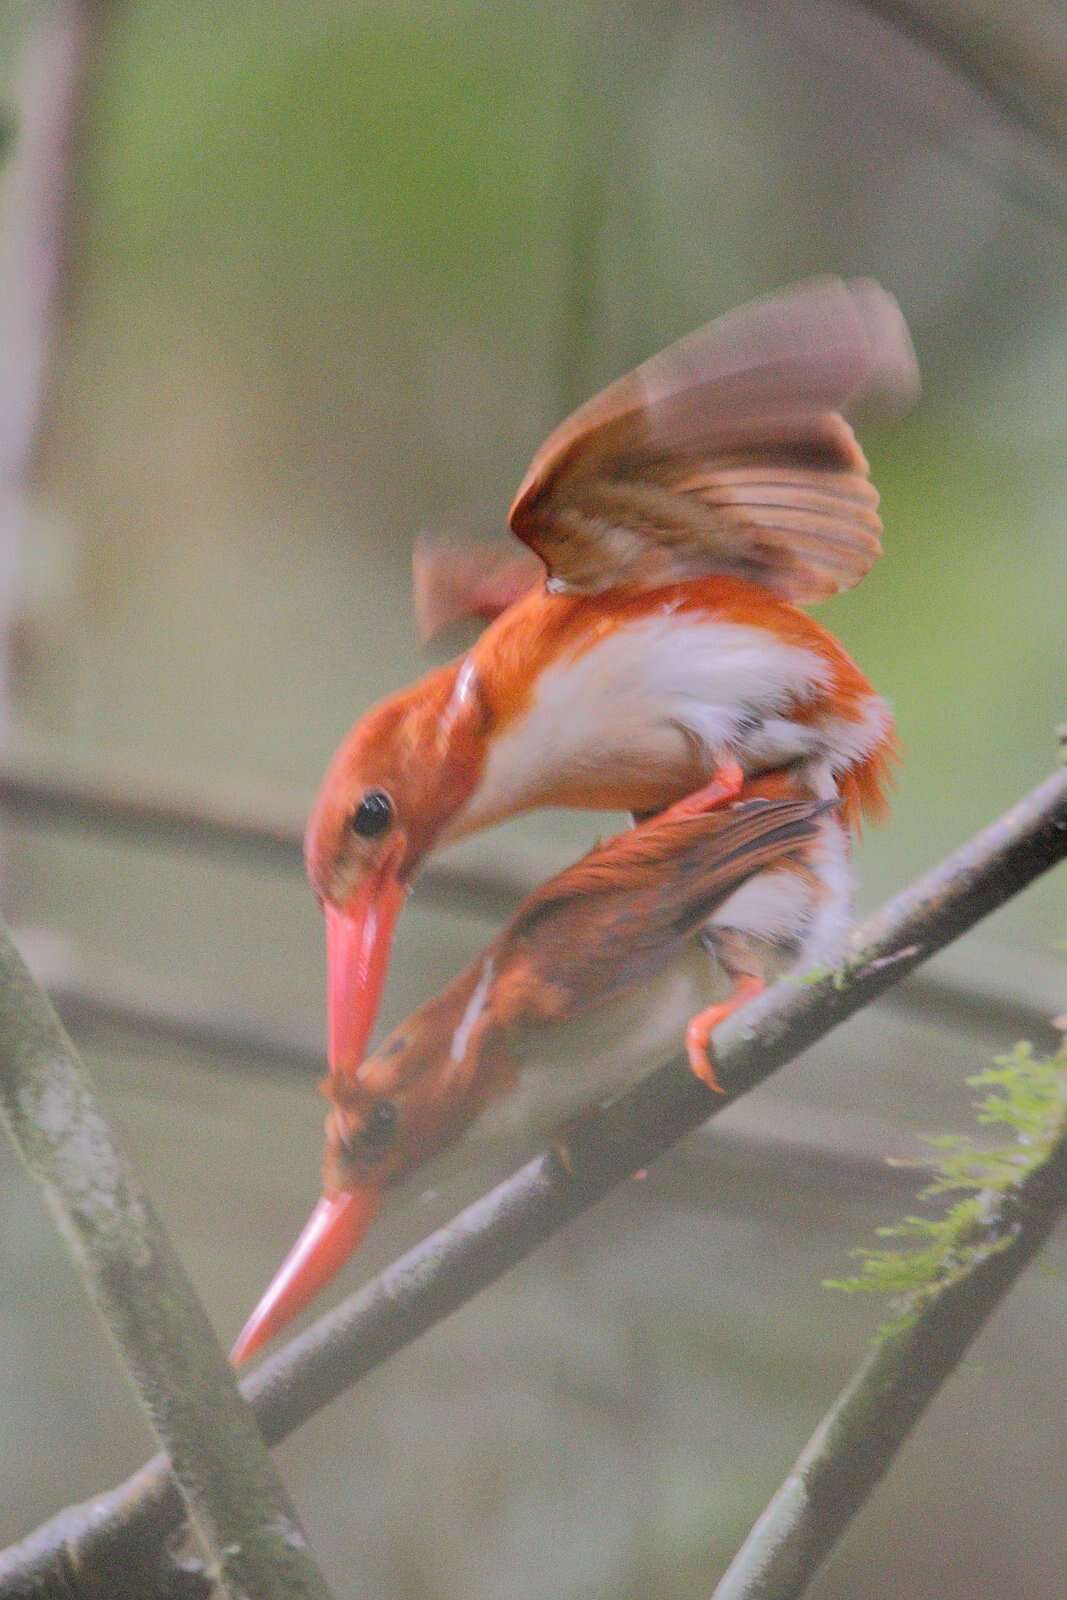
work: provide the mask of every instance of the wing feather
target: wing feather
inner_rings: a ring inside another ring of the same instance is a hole
[[[546,563],[553,587],[589,592],[620,586],[644,587],[718,572],[747,577],[791,601],[809,604],[858,583],[881,553],[877,493],[869,482],[867,462],[843,411],[861,405],[905,406],[917,392],[917,369],[907,329],[895,300],[872,282],[816,280],[732,312],[659,354],[591,400],[558,427],[537,452],[510,510],[511,529]]]
[[[459,541],[439,539],[423,534],[416,541],[413,552],[413,587],[416,624],[423,643],[457,622],[475,617],[490,621],[512,605],[536,584],[544,584],[546,574],[544,564],[532,551],[517,548],[511,541]]]
[[[574,1016],[645,978],[669,962],[680,943],[693,934],[719,905],[760,870],[798,860],[818,836],[818,819],[831,807],[825,802],[754,800],[723,811],[652,819],[601,845],[528,898],[495,943],[495,1015],[512,1020],[556,1013]]]

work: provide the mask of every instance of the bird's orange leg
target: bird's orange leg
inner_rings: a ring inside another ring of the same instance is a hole
[[[762,977],[749,974],[736,975],[732,993],[727,1000],[711,1006],[696,1014],[687,1025],[685,1039],[687,1055],[692,1071],[708,1088],[718,1093],[726,1092],[718,1079],[709,1044],[711,1034],[723,1021],[764,991],[767,985]]]
[[[744,774],[739,764],[729,761],[716,768],[709,782],[698,790],[655,815],[655,820],[659,822],[707,812],[732,802],[738,798],[744,785]]]

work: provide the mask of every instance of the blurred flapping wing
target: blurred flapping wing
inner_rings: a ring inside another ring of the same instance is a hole
[[[455,623],[473,618],[490,621],[517,601],[535,584],[543,584],[546,576],[544,564],[531,550],[519,549],[512,541],[457,541],[422,533],[416,540],[413,553],[413,586],[416,623],[420,638],[424,643]]]
[[[878,498],[845,411],[872,405],[901,411],[918,393],[917,367],[906,325],[894,299],[871,281],[824,279],[797,286],[728,313],[647,361],[584,405],[554,431],[535,456],[510,510],[511,530],[547,564],[551,587],[580,592],[660,584],[718,573],[744,577],[795,603],[813,603],[857,584],[881,552]]]

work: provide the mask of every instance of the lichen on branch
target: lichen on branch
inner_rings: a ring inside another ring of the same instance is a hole
[[[988,1092],[977,1103],[978,1122],[1011,1130],[1010,1139],[987,1149],[966,1134],[933,1137],[932,1177],[920,1198],[960,1195],[937,1217],[910,1216],[878,1231],[884,1237],[914,1241],[913,1248],[862,1249],[860,1274],[827,1285],[848,1292],[886,1293],[893,1298],[895,1316],[881,1328],[868,1355],[818,1427],[714,1590],[713,1600],[795,1600],[803,1594],[834,1544],[885,1474],[907,1436],[963,1356],[976,1334],[1044,1243],[1067,1204],[1067,1040],[1051,1058],[1039,1058],[1026,1043],[967,1081]]]
[[[975,1106],[978,1123],[1012,1129],[1012,1141],[991,1147],[979,1146],[971,1135],[947,1134],[923,1138],[934,1153],[930,1162],[931,1180],[918,1194],[922,1201],[956,1193],[963,1195],[937,1216],[912,1215],[876,1230],[881,1238],[915,1241],[910,1248],[858,1248],[851,1253],[862,1262],[860,1273],[846,1278],[825,1280],[826,1287],[847,1292],[883,1293],[894,1298],[896,1315],[882,1330],[889,1333],[918,1314],[925,1302],[984,1255],[1009,1245],[1012,1236],[999,1225],[999,1198],[1012,1191],[1043,1162],[1062,1131],[1067,1101],[1067,1040],[1052,1058],[1037,1057],[1030,1042],[1019,1042],[1009,1054],[997,1058],[994,1065],[967,1079],[969,1086],[991,1090]]]
[[[820,974],[813,983],[782,985],[716,1035],[717,1066],[728,1093],[712,1096],[681,1060],[660,1067],[580,1128],[572,1143],[573,1173],[549,1155],[533,1161],[411,1251],[242,1380],[242,1388],[269,1443],[279,1439],[520,1261],[543,1240],[692,1130],[880,995],[1067,856],[1067,770],[1059,770],[856,930],[851,954],[838,972]],[[69,1599],[64,1574],[76,1563],[85,1597],[109,1596],[106,1577],[119,1561],[144,1573],[142,1581],[127,1583],[127,1600],[162,1600],[181,1581],[183,1597],[194,1592],[168,1559],[162,1542],[180,1524],[182,1507],[163,1460],[156,1458],[118,1488],[59,1514],[0,1557],[0,1600]],[[990,1263],[1017,1259],[1008,1251]],[[950,1291],[938,1302],[950,1309]]]

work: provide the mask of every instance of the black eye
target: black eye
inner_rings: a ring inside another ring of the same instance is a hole
[[[351,826],[354,833],[361,838],[374,838],[385,832],[392,822],[394,812],[393,803],[389,795],[381,790],[370,790],[363,798],[351,819]]]
[[[374,1151],[382,1151],[391,1141],[396,1129],[398,1118],[396,1106],[390,1101],[384,1100],[377,1103],[371,1111],[359,1137],[360,1144],[366,1149]]]

